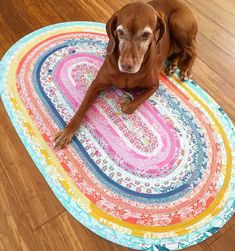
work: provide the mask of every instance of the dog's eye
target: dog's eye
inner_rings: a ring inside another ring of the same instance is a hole
[[[124,32],[121,30],[117,30],[118,35],[121,39],[124,35]]]
[[[147,40],[150,36],[152,34],[148,32],[144,32],[141,36],[142,41],[143,40]]]

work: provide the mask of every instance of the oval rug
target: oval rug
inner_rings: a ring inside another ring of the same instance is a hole
[[[127,247],[139,250],[177,250],[197,244],[217,232],[231,217],[235,210],[235,131],[232,123],[221,107],[193,81],[180,82],[176,74],[169,78],[161,74],[160,81],[161,85],[155,94],[132,115],[126,115],[121,112],[120,105],[124,92],[113,88],[102,92],[87,113],[81,126],[71,144],[64,150],[55,150],[52,141],[56,132],[67,124],[80,104],[89,86],[96,75],[104,60],[107,41],[104,24],[89,22],[70,22],[49,26],[29,34],[11,47],[1,61],[1,96],[7,112],[23,143],[36,165],[59,200],[70,213],[81,223],[95,233],[108,240]]]

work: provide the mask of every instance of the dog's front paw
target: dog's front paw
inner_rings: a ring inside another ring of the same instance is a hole
[[[55,145],[55,149],[62,149],[68,145],[71,141],[73,137],[75,132],[70,130],[71,129],[65,128],[64,129],[60,131],[56,134],[54,139]]]
[[[187,80],[192,78],[192,75],[191,70],[187,69],[182,69],[180,72],[180,80],[183,81],[187,81]]]
[[[177,65],[175,64],[169,64],[166,69],[166,73],[168,76],[172,76],[176,71],[177,69]]]
[[[123,102],[122,104],[121,102],[121,108],[122,112],[128,114],[132,114],[136,109],[132,102],[127,103]]]

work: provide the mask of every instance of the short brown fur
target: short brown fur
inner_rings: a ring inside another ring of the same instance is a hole
[[[109,39],[105,61],[88,90],[83,101],[78,110],[67,126],[56,135],[55,140],[55,146],[58,148],[63,148],[69,143],[82,121],[84,115],[97,96],[99,92],[112,85],[121,89],[132,90],[137,88],[143,90],[134,100],[122,103],[121,108],[124,113],[131,114],[147,99],[156,91],[159,85],[159,75],[166,59],[170,58],[171,62],[166,71],[168,75],[173,74],[179,65],[181,72],[181,79],[186,81],[191,75],[191,69],[196,56],[195,40],[197,32],[197,24],[191,11],[177,0],[155,0],[146,4],[141,2],[128,4],[114,14],[106,24],[106,28]],[[136,34],[137,30],[143,28],[147,25],[152,29],[153,33],[147,50],[141,62],[140,68],[136,73],[132,74],[120,71],[118,63],[119,57],[122,56],[122,60],[134,65],[141,53],[141,49],[136,45],[138,41],[130,37],[131,45],[124,52],[119,50],[119,40],[116,29],[119,24],[123,24],[127,27],[130,34]]]

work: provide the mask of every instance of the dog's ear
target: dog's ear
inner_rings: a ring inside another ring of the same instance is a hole
[[[108,35],[109,39],[109,40],[106,51],[109,55],[113,53],[114,49],[115,49],[116,43],[114,36],[114,32],[116,28],[117,20],[117,16],[115,14],[107,21],[106,26],[106,31]]]
[[[160,41],[163,37],[166,31],[166,25],[163,19],[164,19],[164,18],[163,14],[159,15],[161,14],[157,14],[157,22],[156,33],[155,37],[156,39],[156,43],[159,43]],[[157,34],[158,32],[158,36]]]

